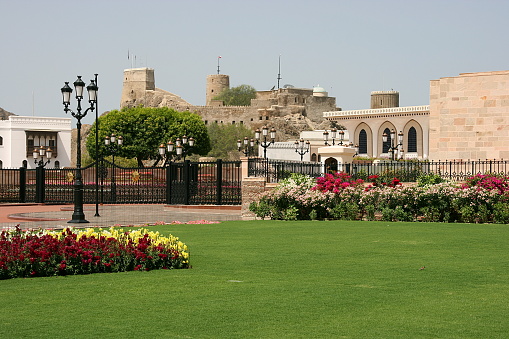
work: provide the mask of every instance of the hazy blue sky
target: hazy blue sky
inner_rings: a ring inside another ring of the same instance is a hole
[[[61,102],[60,89],[66,81],[72,82],[81,74],[87,84],[95,72],[99,74],[100,112],[119,108],[123,70],[132,66],[155,68],[156,87],[178,94],[192,104],[203,105],[205,101],[205,80],[207,75],[216,73],[217,57],[221,56],[221,73],[230,75],[230,86],[249,84],[262,91],[277,85],[278,56],[281,55],[281,83],[308,88],[318,85],[323,86],[344,110],[369,108],[371,90],[399,90],[401,106],[429,104],[429,81],[462,73],[509,69],[509,1],[428,0],[354,1],[294,0],[290,1],[192,0],[168,1],[92,0],[88,1],[22,0],[0,0],[0,107],[19,115],[66,117]],[[128,50],[132,59],[128,60]]]

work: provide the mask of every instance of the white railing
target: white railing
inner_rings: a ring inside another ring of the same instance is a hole
[[[423,105],[419,106],[414,106],[398,107],[375,109],[354,110],[342,111],[337,111],[323,112],[323,117],[348,116],[366,115],[387,114],[409,113],[414,112],[429,112],[429,105]]]

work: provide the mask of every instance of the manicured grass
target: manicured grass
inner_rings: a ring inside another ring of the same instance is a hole
[[[509,225],[484,225],[342,221],[233,221],[208,225],[177,225],[155,226],[150,229],[179,236],[190,248],[192,269],[9,280],[0,281],[0,337],[99,338],[405,338],[505,338],[509,332]]]

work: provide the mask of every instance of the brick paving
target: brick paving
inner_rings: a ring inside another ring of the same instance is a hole
[[[150,205],[143,204],[135,205],[99,205],[99,216],[95,216],[96,212],[95,205],[84,205],[85,219],[90,223],[66,223],[72,219],[73,205],[16,204],[0,204],[0,228],[13,227],[17,225],[24,229],[29,228],[45,228],[86,227],[98,226],[102,227],[150,224],[161,222],[170,223],[174,221],[186,222],[197,220],[221,221],[230,220],[242,220],[240,206],[184,206]]]

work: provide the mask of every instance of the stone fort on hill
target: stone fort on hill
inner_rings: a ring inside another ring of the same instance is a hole
[[[316,124],[324,123],[323,112],[340,110],[336,105],[336,98],[327,96],[329,95],[323,88],[317,87],[310,89],[289,87],[256,92],[256,98],[251,100],[251,106],[224,106],[223,102],[218,100],[212,100],[224,90],[229,88],[229,75],[219,74],[208,75],[206,81],[206,106],[193,105],[175,94],[156,88],[155,83],[154,68],[135,68],[124,70],[123,88],[120,107],[134,107],[140,105],[147,107],[168,107],[180,111],[187,111],[194,112],[200,115],[205,123],[244,124],[252,128],[256,128],[266,124],[272,124],[272,120],[285,117],[291,117],[297,120],[304,118]]]

